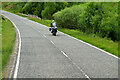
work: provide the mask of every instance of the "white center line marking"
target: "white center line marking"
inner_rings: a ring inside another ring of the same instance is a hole
[[[74,65],[83,73],[88,80],[91,80],[89,76],[80,68],[77,64],[73,62]],[[70,58],[69,59],[72,61]]]
[[[64,53],[66,52],[61,51],[63,54],[64,55],[67,57],[69,57]]]
[[[42,36],[47,37],[45,35]]]
[[[65,57],[66,56],[70,61],[72,61],[73,64],[83,73],[88,80],[92,80],[90,78],[81,68],[68,57],[65,52],[61,51]]]
[[[53,41],[50,42],[55,45]]]

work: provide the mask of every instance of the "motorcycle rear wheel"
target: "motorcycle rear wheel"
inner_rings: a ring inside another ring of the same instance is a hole
[[[53,33],[54,36],[56,36],[56,33]]]

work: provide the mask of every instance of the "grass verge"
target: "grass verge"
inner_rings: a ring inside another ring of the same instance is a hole
[[[114,55],[118,56],[119,57],[120,57],[120,53],[118,53],[118,42],[115,42],[109,39],[105,38],[101,38],[93,34],[86,34],[78,30],[68,29],[58,27],[58,30],[69,35],[74,37],[80,40],[84,41],[93,45],[106,51],[113,54]],[[36,22],[40,23],[49,27],[50,27],[50,23],[53,21],[49,20],[43,20],[45,19],[40,20],[35,18],[29,18],[28,16],[28,20],[29,19]],[[23,18],[23,16],[19,14],[19,16],[22,16]]]
[[[2,25],[0,24],[0,76],[0,80],[2,79],[2,34],[1,36],[2,30]],[[2,22],[1,18],[2,19],[0,15],[0,22],[1,23],[2,23],[1,20]]]
[[[28,20],[29,19],[36,22],[40,23],[49,27],[50,27],[50,23],[53,22],[51,20],[47,20],[41,19],[41,20],[34,18],[29,18],[28,16]]]
[[[4,21],[2,18],[2,71],[8,62],[10,58],[11,53],[12,54],[15,40],[16,38],[16,31],[13,25],[8,19],[4,17],[5,19]]]

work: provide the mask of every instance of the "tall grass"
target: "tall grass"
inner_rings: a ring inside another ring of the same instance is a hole
[[[5,66],[8,62],[10,58],[11,53],[12,54],[15,40],[16,38],[16,33],[15,29],[13,25],[9,20],[5,18],[5,20],[2,20],[2,70],[3,70]]]

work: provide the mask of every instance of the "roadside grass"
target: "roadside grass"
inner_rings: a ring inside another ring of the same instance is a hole
[[[0,50],[0,80],[2,79],[2,51]],[[1,47],[0,45],[0,49],[1,49]],[[1,36],[0,35],[0,37],[1,37]],[[0,40],[1,41],[1,38]],[[1,45],[1,42],[0,43]]]
[[[2,79],[2,33],[1,35],[2,31],[2,27],[1,29],[2,25],[2,24],[0,24],[0,75],[0,80]],[[1,18],[2,19],[0,15],[0,22],[1,23],[2,23],[1,20],[2,22]]]
[[[47,20],[41,19],[41,20],[34,18],[27,18],[29,19],[36,22],[40,23],[49,27],[50,27],[50,23],[53,22],[51,20]]]
[[[4,17],[5,19],[6,20],[2,20],[2,70],[4,70],[4,68],[8,62],[10,58],[11,53],[12,54],[15,40],[16,38],[16,31],[13,25],[8,19]]]
[[[0,80],[2,79],[2,36],[0,34]]]
[[[69,35],[74,37],[80,40],[84,41],[93,45],[110,53],[112,53],[112,54],[117,56],[120,57],[120,53],[118,53],[118,42],[115,42],[107,38],[101,38],[96,35],[92,34],[86,34],[78,30],[69,29],[63,28],[62,28],[58,26],[58,30]],[[36,22],[40,23],[49,27],[50,27],[50,22],[51,24],[52,20],[46,20],[42,19],[40,20],[35,18],[31,18],[27,17],[29,19]],[[19,16],[23,16],[21,15],[19,14]],[[18,15],[17,12],[16,14]]]

